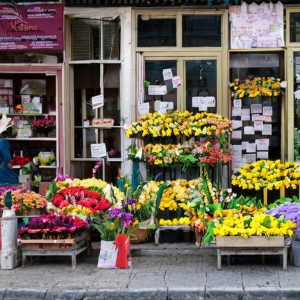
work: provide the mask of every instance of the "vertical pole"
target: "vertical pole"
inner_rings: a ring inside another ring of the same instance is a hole
[[[15,215],[15,211],[12,209],[4,209],[1,221],[1,237],[2,241],[1,262],[1,269],[12,269],[16,266],[17,250],[17,219]]]
[[[264,188],[263,191],[263,202],[264,206],[267,206],[268,200],[268,192],[267,188]]]

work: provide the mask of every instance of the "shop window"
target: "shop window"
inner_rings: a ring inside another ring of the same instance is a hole
[[[291,13],[290,16],[290,42],[300,42],[300,13]]]
[[[164,80],[163,74],[163,70],[171,69],[172,75],[175,76],[177,75],[177,61],[157,60],[151,61],[145,61],[145,82],[146,80],[145,88],[146,102],[150,102],[150,107],[152,111],[156,110],[157,111],[161,110],[159,106],[155,108],[155,101],[158,101],[172,103],[173,107],[172,108],[169,106],[170,109],[177,109],[177,89],[173,87],[172,79]],[[160,87],[165,87],[166,93],[159,92]],[[151,92],[149,89],[149,85],[154,86]]]
[[[222,17],[217,15],[184,15],[182,21],[182,35],[183,47],[221,47],[221,21]]]
[[[216,112],[217,83],[217,75],[216,60],[193,60],[191,61],[186,61],[185,65],[186,73],[186,110],[197,112],[198,111],[203,111]]]
[[[151,16],[138,16],[138,37],[137,43],[138,47],[165,47],[176,46],[176,18],[154,18]]]
[[[98,60],[102,59],[109,60],[118,60],[120,57],[120,24],[119,19],[111,21],[104,20],[106,21],[87,19],[73,19],[71,24],[72,32],[72,61],[81,60]],[[103,44],[103,55],[101,55],[101,44]],[[101,32],[103,32],[103,37],[101,37]]]
[[[269,159],[273,160],[280,159],[281,155],[281,113],[282,99],[281,92],[273,92],[278,83],[277,78],[282,78],[282,55],[278,53],[233,53],[230,58],[230,78],[232,83],[235,83],[237,89],[232,88],[232,104],[231,117],[233,121],[233,130],[231,142],[233,145],[234,158],[232,164],[232,168],[234,173],[246,163],[251,163],[257,160],[264,159]],[[263,85],[263,89],[259,88]]]
[[[52,64],[63,63],[63,56],[62,52],[49,53],[35,52],[34,53],[30,52],[2,52],[1,50],[0,55],[0,63],[20,63],[41,64]]]

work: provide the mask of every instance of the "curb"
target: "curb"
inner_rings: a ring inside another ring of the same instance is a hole
[[[0,289],[0,300],[54,300],[118,300],[122,299],[131,300],[136,300],[140,299],[147,300],[209,300],[207,299],[219,300],[300,300],[300,288],[282,289],[275,288],[270,289],[249,288],[244,289],[240,288],[232,289],[210,289],[206,290],[202,287],[197,288],[193,287],[185,287],[183,288],[155,288],[147,289],[143,288],[139,289],[128,289],[124,290],[112,289],[93,289],[89,290],[81,289],[52,290],[25,288],[14,288]]]

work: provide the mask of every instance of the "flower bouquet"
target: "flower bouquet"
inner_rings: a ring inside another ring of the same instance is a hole
[[[268,77],[253,77],[255,78],[242,80],[236,79],[228,85],[231,89],[232,97],[239,99],[245,97],[254,98],[258,96],[276,96],[280,95],[284,93],[284,89],[282,86],[280,78]]]
[[[19,229],[19,233],[21,238],[26,240],[31,239],[52,239],[64,239],[77,237],[81,235],[88,227],[88,223],[77,217],[61,215],[62,214],[56,214],[52,214],[44,215],[37,217],[32,218],[28,223]]]
[[[47,137],[49,132],[56,127],[56,120],[54,116],[50,116],[48,117],[44,117],[32,120],[32,127],[35,128],[39,137]]]
[[[101,239],[101,244],[98,262],[98,268],[127,268],[131,266],[130,247],[130,242],[128,237],[130,233],[130,229],[134,226],[134,218],[131,213],[127,212],[123,209],[111,207],[107,210],[93,216],[91,220],[91,227],[95,229],[100,233]]]
[[[45,198],[38,194],[32,191],[19,189],[19,190],[12,191],[12,206],[15,210],[17,215],[34,215],[39,214],[45,210],[47,206],[47,202]],[[1,194],[3,195],[0,195],[0,207],[2,211],[5,206],[4,201],[5,194]]]

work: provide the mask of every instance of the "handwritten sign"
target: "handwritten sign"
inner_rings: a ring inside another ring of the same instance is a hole
[[[107,154],[106,146],[105,143],[100,143],[98,144],[92,144],[90,145],[91,149],[91,157],[94,158],[98,158],[105,157]]]
[[[173,88],[176,88],[181,85],[182,81],[180,77],[178,76],[174,76],[172,79],[172,84]]]
[[[163,86],[157,85],[149,85],[148,90],[148,94],[151,95],[166,95],[167,93],[167,89],[166,85],[161,85]]]
[[[148,113],[149,113],[149,111],[150,107],[149,102],[145,102],[147,103],[141,103],[138,108],[139,115],[142,116]]]
[[[167,69],[163,69],[163,79],[166,80],[164,81],[169,80],[173,78],[173,74],[171,69],[169,68]]]
[[[104,104],[104,99],[102,94],[92,97],[92,107],[93,109],[97,109],[103,106]]]

